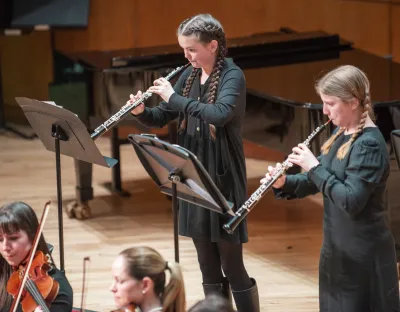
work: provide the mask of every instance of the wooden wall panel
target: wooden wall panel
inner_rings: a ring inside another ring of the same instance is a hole
[[[350,1],[325,0],[325,6],[323,14],[324,20],[323,29],[328,32],[339,33],[343,38],[353,42],[355,47],[362,49],[381,56],[389,54],[389,21],[390,5],[386,3],[358,2]]]
[[[288,27],[298,31],[309,31],[322,30],[323,22],[323,16],[320,14],[324,7],[324,0],[287,0],[283,1],[279,0],[267,0],[266,19],[269,31],[277,30],[281,27]]]
[[[134,44],[136,31],[134,27],[135,6],[136,0],[117,0],[113,1],[107,0],[94,0],[90,2],[90,8],[89,25],[87,29],[61,30],[55,30],[55,48],[61,50],[71,52],[93,50],[107,50],[131,48]]]
[[[381,56],[392,54],[397,62],[400,62],[400,5],[387,2],[377,2],[334,0],[260,0],[244,1],[240,0],[220,1],[204,0],[195,4],[179,0],[159,1],[131,0],[91,0],[89,23],[88,29],[62,30],[54,30],[54,42],[57,49],[67,52],[94,50],[109,50],[170,44],[176,44],[176,28],[183,19],[198,13],[209,12],[221,21],[229,38],[267,31],[276,31],[281,27],[287,27],[300,31],[322,30],[331,33],[338,33],[345,39],[353,42],[356,47]],[[47,85],[51,80],[52,72],[50,38],[49,33],[39,33],[35,32],[28,36],[20,37],[0,38],[3,47],[2,66],[3,84],[6,106],[15,107],[14,95],[24,95],[39,98],[47,98]]]
[[[1,73],[2,77],[3,98],[5,106],[6,117],[8,120],[21,121],[25,120],[22,111],[15,101],[15,97],[20,96],[33,98],[41,100],[48,100],[48,84],[51,82],[53,73],[52,62],[52,55],[50,45],[50,32],[33,32],[29,35],[10,37],[0,36]]]
[[[322,30],[334,33],[338,33],[346,39],[355,42],[355,46],[379,55],[385,55],[389,53],[389,12],[389,4],[383,3],[350,2],[334,0],[269,0],[265,1],[255,0],[248,4],[242,1],[232,0],[229,6],[221,2],[212,4],[211,0],[206,0],[194,7],[189,4],[183,4],[177,0],[172,0],[162,3],[148,3],[138,0],[136,8],[136,29],[140,31],[136,35],[136,46],[141,47],[175,43],[175,31],[181,20],[196,13],[209,12],[217,17],[223,24],[228,37],[235,37],[265,31],[275,31],[282,27],[288,27],[298,31],[305,31]],[[158,27],[158,21],[165,21],[164,27]],[[148,15],[140,13],[146,11],[154,13]]]
[[[392,25],[391,29],[392,33],[392,54],[396,62],[400,63],[400,5],[398,6],[396,5],[392,7],[392,15],[391,19]]]
[[[202,1],[194,7],[189,3],[183,4],[177,0],[171,0],[164,3],[147,3],[140,1],[137,2],[137,6],[136,27],[139,31],[136,44],[139,47],[176,43],[175,32],[180,22],[186,18],[196,14],[206,12],[211,14],[222,22],[228,38],[248,35],[268,31],[276,31],[281,27],[289,27],[301,31],[309,31],[321,29],[322,23],[322,17],[319,13],[323,7],[321,0],[307,0],[307,3],[301,0],[289,0],[284,2],[277,0],[271,0],[267,1],[255,0],[250,2],[246,2],[239,0],[231,0],[229,7],[223,2],[216,2],[209,0]],[[146,10],[153,13],[148,16],[138,13]],[[158,27],[159,21],[165,21],[162,27]]]
[[[154,46],[176,43],[175,33],[178,26],[182,20],[195,14],[209,12],[221,21],[229,38],[267,31],[275,31],[282,27],[288,27],[300,31],[322,30],[333,33],[338,33],[345,39],[355,42],[355,46],[379,55],[389,54],[389,25],[390,3],[334,0],[255,0],[251,1],[231,0],[228,5],[222,1],[205,0],[196,4],[178,0],[160,1],[126,0],[111,1],[105,0],[93,0],[91,4],[91,9],[88,30],[57,30],[55,36],[56,48],[66,51],[91,50],[104,50]]]
[[[393,1],[394,0],[341,0],[339,1],[352,2],[368,2],[366,3],[370,2],[368,3],[375,2],[382,2],[389,3]]]
[[[276,67],[272,67],[260,69],[253,69],[245,70],[246,81],[249,88],[263,91],[268,94],[278,96],[303,102],[321,103],[320,97],[316,93],[314,87],[316,81],[329,71],[340,65],[351,64],[360,68],[367,74],[371,82],[371,92],[373,99],[378,99],[384,101],[391,99],[390,88],[390,67],[389,62],[381,58],[361,53],[355,56],[353,52],[349,53],[344,52],[340,60],[327,60],[323,61],[288,65]],[[400,79],[400,76],[396,78]]]
[[[254,33],[267,31],[266,24],[266,1],[253,1],[231,0],[228,5],[223,1],[204,0],[194,5],[190,2],[183,2],[179,0],[168,0],[170,1],[157,2],[137,1],[136,8],[137,8],[135,22],[137,32],[136,37],[136,47],[142,47],[177,43],[176,36],[176,31],[180,23],[185,19],[191,16],[201,13],[209,13],[216,17],[223,25],[228,37],[232,37],[245,36]]]

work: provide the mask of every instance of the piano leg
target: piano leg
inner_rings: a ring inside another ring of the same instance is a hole
[[[77,186],[76,187],[76,198],[77,199],[67,204],[67,214],[69,218],[86,219],[91,217],[91,210],[88,201],[93,199],[92,176],[92,164],[87,162],[82,161],[75,159],[74,162],[76,177]]]
[[[130,193],[122,189],[121,172],[120,145],[129,143],[128,139],[120,139],[118,132],[118,126],[111,129],[112,134],[111,139],[111,157],[119,161],[112,169],[112,181],[111,185],[107,184],[105,185],[111,192],[115,192],[121,196],[126,197],[130,196]]]

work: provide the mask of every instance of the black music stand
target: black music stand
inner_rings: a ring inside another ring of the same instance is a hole
[[[61,154],[91,163],[110,168],[116,164],[117,160],[108,157],[102,156],[82,121],[73,113],[57,105],[53,102],[45,102],[17,96],[16,100],[22,109],[27,119],[40,140],[48,151],[56,152],[56,170],[57,188],[58,208],[59,230],[60,254],[60,270],[64,272],[64,253],[63,230],[62,205],[61,171],[60,158]]]
[[[186,149],[174,144],[168,143],[159,139],[154,135],[140,134],[142,135],[129,135],[128,138],[132,144],[142,164],[150,176],[160,189],[162,193],[172,196],[172,205],[174,229],[175,262],[179,262],[178,223],[178,198],[222,214],[228,213],[234,215],[232,210],[233,204],[225,199],[204,168],[195,155]]]

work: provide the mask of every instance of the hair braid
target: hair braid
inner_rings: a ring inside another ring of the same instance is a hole
[[[220,83],[220,79],[221,73],[223,69],[224,57],[221,52],[223,50],[220,50],[213,70],[211,74],[211,80],[209,88],[209,93],[207,101],[210,104],[214,104],[215,102],[219,84]],[[210,124],[209,127],[211,137],[215,140],[216,138],[216,129],[214,125]]]
[[[370,89],[370,83],[365,73],[356,67],[351,65],[343,65],[345,66],[340,66],[324,75],[315,85],[316,90],[319,95],[337,96],[346,105],[350,105],[352,101],[357,100],[362,111],[360,120],[356,130],[352,135],[350,139],[339,148],[336,155],[338,159],[342,160],[348,152],[352,144],[363,131],[368,115],[373,121],[375,118],[369,91]],[[321,149],[322,154],[327,154],[334,142],[345,130],[345,128],[341,128],[337,133],[327,140]]]
[[[334,142],[345,130],[344,128],[340,128],[336,133],[336,134],[332,136],[325,142],[321,148],[321,151],[323,155],[326,155],[329,151]]]
[[[194,68],[193,68],[191,73],[187,79],[186,78],[186,82],[182,92],[182,96],[187,97],[188,97],[190,89],[196,76],[200,69]],[[186,116],[182,121],[179,127],[178,131],[183,132],[181,131],[185,130],[187,125],[187,121]]]
[[[341,160],[344,159],[345,156],[349,150],[351,145],[362,132],[364,128],[367,119],[369,108],[369,104],[365,104],[364,107],[364,111],[361,118],[358,126],[356,130],[352,135],[349,141],[342,145],[339,149],[337,153],[337,158]]]
[[[216,100],[219,85],[224,63],[224,57],[227,55],[226,40],[225,34],[221,25],[215,18],[208,14],[200,14],[185,20],[181,23],[176,34],[186,36],[195,36],[202,43],[209,43],[213,40],[218,41],[218,46],[217,55],[213,70],[210,75],[210,82],[207,103],[210,104],[214,104]],[[187,80],[182,95],[186,97],[188,96],[191,87],[199,69],[194,69]],[[209,126],[211,138],[216,140],[216,130],[215,126],[210,124]],[[187,125],[186,115],[180,124],[179,131],[183,131]]]

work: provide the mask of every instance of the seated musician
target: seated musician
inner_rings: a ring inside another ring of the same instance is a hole
[[[6,290],[19,285],[11,285],[11,276],[15,269],[27,263],[29,253],[31,249],[37,229],[39,225],[38,219],[33,209],[25,203],[21,202],[14,202],[0,207],[0,306],[0,311],[9,311],[13,301],[13,297]],[[39,241],[36,252],[41,251],[43,254],[48,256],[48,263],[50,268],[48,271],[49,278],[59,283],[58,292],[52,302],[48,304],[48,308],[36,305],[32,311],[36,311],[67,312],[72,311],[73,291],[67,279],[63,273],[55,267],[47,245],[42,235]],[[17,310],[25,312],[24,308],[24,296],[20,301]]]
[[[185,294],[183,278],[179,264],[172,262],[166,262],[160,254],[152,248],[146,247],[134,247],[122,251],[113,263],[112,268],[113,281],[110,290],[114,295],[115,303],[119,311],[134,311],[138,306],[141,312],[154,312],[158,311],[175,312],[185,312]],[[166,284],[167,276],[166,271],[169,271],[169,280]]]

